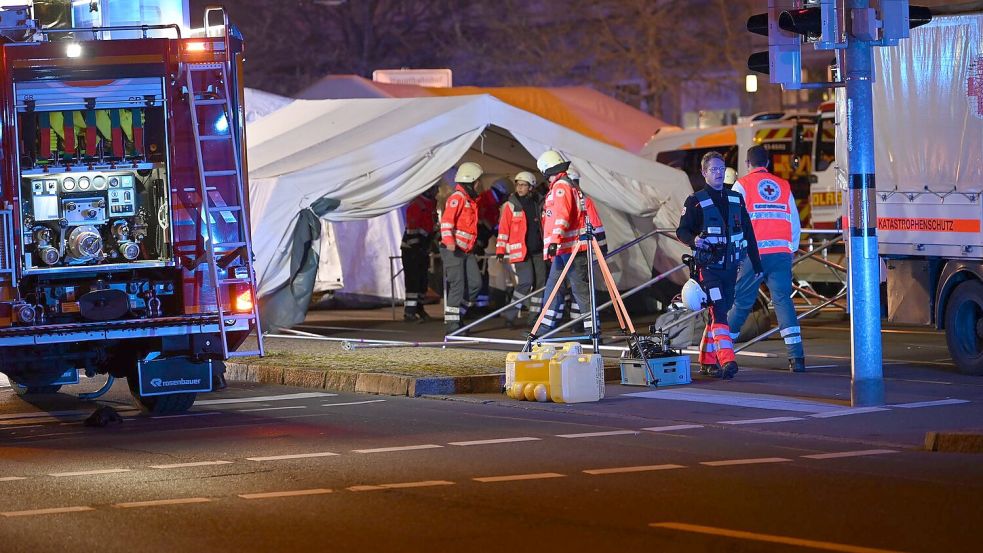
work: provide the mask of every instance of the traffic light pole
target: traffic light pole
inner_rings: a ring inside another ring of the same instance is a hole
[[[879,405],[884,403],[880,307],[880,261],[878,256],[872,94],[872,42],[855,38],[852,28],[848,30],[845,54],[846,112],[846,133],[849,169],[848,190],[849,304],[851,313],[852,405],[857,406]],[[869,8],[870,0],[846,0],[848,14]]]

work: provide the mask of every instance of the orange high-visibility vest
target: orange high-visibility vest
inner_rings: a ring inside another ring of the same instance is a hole
[[[503,207],[499,224],[499,233],[497,237],[496,250],[496,255],[506,255],[511,263],[518,263],[526,259],[527,249],[525,242],[528,222],[525,212],[520,204],[509,200]]]
[[[798,248],[798,244],[792,244],[792,210],[797,208],[788,181],[770,173],[764,168],[757,168],[737,181],[744,188],[746,205],[757,242],[759,254],[784,253],[794,253]]]
[[[477,238],[478,207],[475,201],[469,197],[463,187],[457,186],[454,192],[447,198],[440,224],[441,242],[447,246],[454,244],[465,253],[472,251]]]

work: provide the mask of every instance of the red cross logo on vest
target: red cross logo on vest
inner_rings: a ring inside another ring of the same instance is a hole
[[[761,180],[758,185],[758,193],[766,202],[773,202],[779,199],[781,189],[773,180],[765,178]]]
[[[983,119],[983,56],[981,56],[969,64],[967,80],[967,99],[969,103],[970,110],[975,117]]]

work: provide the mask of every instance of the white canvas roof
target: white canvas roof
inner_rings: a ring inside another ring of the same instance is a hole
[[[249,125],[250,192],[257,270],[261,297],[288,281],[290,268],[286,261],[293,229],[300,212],[324,197],[341,203],[322,217],[333,222],[366,219],[397,209],[437,181],[444,173],[464,159],[516,168],[531,168],[535,156],[552,147],[567,156],[581,173],[583,190],[598,202],[612,248],[654,227],[675,228],[684,199],[692,190],[684,173],[571,131],[486,95],[438,98],[326,100],[298,100]],[[649,279],[652,264],[664,269],[676,264],[685,247],[670,238],[658,238],[612,263],[621,287]]]

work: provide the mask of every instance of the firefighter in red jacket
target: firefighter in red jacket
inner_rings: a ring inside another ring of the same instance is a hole
[[[587,244],[579,239],[586,229],[586,217],[590,215],[592,226],[603,227],[600,218],[586,206],[586,198],[578,187],[571,180],[568,175],[570,164],[559,152],[548,150],[537,159],[537,167],[548,179],[550,187],[544,206],[543,232],[544,238],[544,257],[551,265],[544,295],[545,301],[559,280],[560,274],[573,251],[586,252]],[[568,283],[581,310],[590,309],[590,293],[588,281],[588,256],[577,254],[567,275]],[[557,310],[560,301],[555,299],[553,305],[546,305],[543,326],[547,332],[556,326],[560,315]],[[589,316],[584,322],[585,332],[593,334],[592,322]]]
[[[452,332],[461,327],[462,308],[473,306],[481,287],[481,277],[473,251],[477,239],[478,209],[476,202],[478,195],[475,189],[483,172],[481,166],[473,162],[464,162],[458,169],[455,178],[456,186],[454,192],[447,198],[440,222],[441,244],[440,249],[446,283],[444,319],[446,332]]]
[[[428,289],[429,255],[433,234],[437,220],[436,201],[437,187],[433,186],[410,203],[406,213],[406,227],[401,244],[401,250],[406,297],[404,305],[404,321],[423,321],[430,318],[423,307],[423,300]]]
[[[514,301],[545,285],[546,277],[546,265],[542,257],[543,241],[541,216],[542,212],[542,205],[531,191],[537,180],[531,173],[524,171],[517,174],[514,179],[515,192],[509,197],[502,210],[498,226],[499,231],[496,246],[496,255],[499,261],[507,259],[514,267],[518,281],[514,290]],[[521,306],[525,304],[531,318],[539,317],[542,305],[542,297],[537,295],[504,312],[506,327],[513,328]]]

